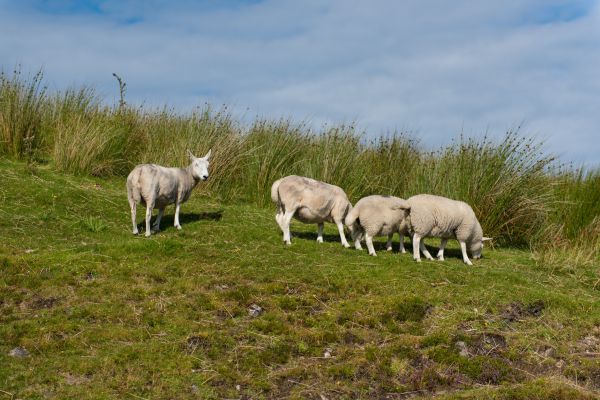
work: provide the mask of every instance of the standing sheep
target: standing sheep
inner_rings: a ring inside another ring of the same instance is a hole
[[[188,200],[192,190],[200,180],[206,180],[209,176],[208,169],[211,150],[202,158],[197,158],[188,150],[191,163],[187,168],[170,168],[152,164],[144,164],[136,166],[128,175],[126,184],[129,203],[131,208],[131,216],[133,227],[133,234],[138,235],[136,220],[136,205],[140,202],[146,206],[146,214],[145,218],[146,226],[145,236],[151,236],[150,222],[154,206],[159,209],[157,217],[152,228],[157,231],[160,229],[160,222],[166,206],[175,203],[174,227],[181,229],[179,218],[180,205]]]
[[[356,249],[362,249],[360,241],[364,237],[370,255],[377,256],[371,239],[376,236],[387,235],[388,239],[386,247],[388,251],[392,251],[392,238],[394,233],[398,232],[400,236],[400,251],[405,254],[403,239],[404,241],[404,235],[409,233],[408,216],[408,203],[404,200],[400,198],[392,196],[371,195],[363,198],[358,201],[346,217],[345,223],[350,230]]]
[[[411,197],[407,201],[409,208],[411,229],[414,233],[412,241],[413,247],[413,258],[420,263],[420,250],[427,259],[433,259],[421,239],[427,237],[441,237],[441,242],[437,256],[438,260],[444,260],[444,249],[449,238],[456,238],[460,244],[463,260],[467,265],[472,265],[467,254],[467,247],[474,259],[480,258],[484,240],[491,239],[483,237],[482,228],[471,207],[467,204],[461,201],[452,200],[444,197],[426,194],[422,194]]]
[[[323,243],[323,234],[324,222],[334,222],[337,226],[343,247],[350,247],[345,237],[343,221],[352,206],[343,190],[337,186],[322,182],[309,178],[292,175],[280,179],[274,182],[271,189],[271,198],[277,205],[276,220],[283,233],[283,239],[286,244],[291,244],[291,239],[289,227],[292,216],[304,223],[316,223],[318,227],[318,235],[317,239],[318,243]]]

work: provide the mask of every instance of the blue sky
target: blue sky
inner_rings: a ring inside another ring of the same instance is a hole
[[[500,2],[469,0],[394,1],[313,0],[133,1],[0,0],[0,67],[8,71],[20,62],[27,71],[43,67],[50,89],[60,90],[72,85],[90,84],[109,100],[115,100],[118,90],[111,72],[119,73],[127,82],[127,101],[156,107],[167,104],[184,112],[204,103],[227,104],[241,117],[290,117],[298,121],[310,121],[315,125],[354,121],[371,136],[397,131],[409,132],[428,148],[447,143],[461,132],[468,136],[491,135],[501,137],[506,130],[522,125],[522,131],[546,141],[548,150],[560,156],[561,160],[600,166],[600,1],[515,0]]]

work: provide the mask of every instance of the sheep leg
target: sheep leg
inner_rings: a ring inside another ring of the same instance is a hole
[[[463,241],[459,241],[463,258],[464,263],[465,263],[468,265],[473,265],[471,261],[469,259],[467,253],[466,244],[467,243]]]
[[[158,212],[157,217],[153,225],[152,224],[152,229],[155,231],[160,231],[160,224],[162,217],[164,213],[164,207],[160,207]]]
[[[323,243],[323,237],[324,223],[319,223],[318,225],[318,229],[317,242],[319,243]]]
[[[392,251],[393,249],[392,245],[393,233],[392,234],[388,234],[387,238],[388,237],[386,245],[386,250],[388,251]]]
[[[282,218],[284,214],[281,204],[278,204],[277,207],[277,212],[275,216],[275,219],[278,224],[279,228],[283,230],[282,223]]]
[[[424,242],[422,241],[420,241],[420,249],[421,251],[428,260],[433,260],[433,258],[425,246]]]
[[[147,203],[145,219],[146,227],[145,236],[148,237],[151,235],[151,227],[150,223],[152,215],[153,206],[154,205],[149,202]]]
[[[421,262],[420,251],[420,242],[421,238],[418,234],[414,233],[412,238],[413,252],[413,259],[417,262]]]
[[[344,226],[342,222],[336,222],[336,223],[339,233],[341,240],[342,245],[346,248],[349,248],[350,246],[346,239],[344,232]]]
[[[373,246],[372,238],[367,232],[365,235],[365,240],[369,255],[376,256],[376,253]]]
[[[444,251],[446,244],[447,246],[448,239],[446,238],[442,238],[441,240],[439,249],[437,255],[438,260],[443,261],[444,261]]]
[[[399,247],[399,251],[402,253],[406,253],[405,247],[404,244],[404,234],[400,233],[399,236],[399,242],[400,246]]]
[[[178,201],[175,206],[175,207],[174,226],[179,230],[181,230],[182,229],[180,224],[179,217],[180,208],[180,204]]]
[[[357,237],[354,241],[356,251],[357,250],[362,250],[362,247],[360,241],[360,237]]]
[[[287,211],[282,217],[281,219],[283,235],[283,239],[284,243],[290,245],[291,243],[290,226],[291,220],[295,212]]]
[[[135,200],[131,199],[130,200],[131,214],[131,218],[133,227],[132,232],[134,235],[138,235],[139,233],[136,221],[136,212],[137,204]]]

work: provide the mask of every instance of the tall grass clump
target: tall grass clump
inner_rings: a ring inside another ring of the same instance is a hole
[[[4,71],[0,71],[0,153],[13,158],[32,160],[42,141],[41,129],[46,93],[46,88],[42,86],[43,75],[41,70],[28,79],[22,76],[21,68],[17,67],[9,77]]]
[[[311,136],[306,150],[305,161],[300,164],[301,168],[298,168],[299,174],[313,177],[320,180],[334,184],[343,188],[350,199],[359,198],[369,191],[370,184],[372,183],[368,165],[360,160],[365,147],[361,142],[361,134],[357,133],[354,125],[343,125],[328,127],[320,134]]]
[[[554,210],[552,217],[553,222],[559,225],[559,229],[563,232],[565,237],[569,239],[573,239],[583,235],[592,240],[599,238],[600,229],[600,221],[598,217],[600,216],[600,170],[585,170],[583,167],[575,170],[566,172],[559,176],[555,185],[555,196],[558,203]]]
[[[58,170],[77,174],[87,174],[97,176],[123,175],[130,168],[129,154],[128,149],[132,148],[133,141],[128,130],[118,124],[118,119],[107,113],[98,112],[91,115],[77,114],[72,115],[63,120],[58,121],[54,141],[54,148],[53,157],[55,165]]]
[[[230,182],[241,174],[242,167],[243,141],[239,128],[226,107],[216,110],[207,104],[203,107],[197,109],[189,115],[180,115],[171,110],[165,109],[153,111],[139,111],[139,117],[136,136],[139,138],[138,153],[135,159],[136,163],[156,163],[164,165],[184,167],[189,164],[187,149],[199,157],[203,156],[208,150],[212,148],[211,165],[211,179],[201,187],[213,194],[227,199],[236,197],[240,195],[238,186]]]
[[[359,164],[363,165],[366,170],[365,175],[368,179],[363,195],[378,194],[407,196],[411,191],[411,187],[415,185],[414,178],[414,172],[418,170],[423,156],[422,152],[417,141],[403,134],[396,134],[387,137],[383,136],[367,143],[360,157]]]
[[[514,244],[526,244],[543,223],[550,210],[552,191],[547,178],[548,169],[552,167],[555,158],[543,152],[543,143],[522,136],[510,130],[498,144],[486,137],[479,140],[461,137],[450,145],[436,153],[424,155],[408,189],[411,195],[418,193],[433,193],[467,202],[472,206],[481,223],[486,235],[496,237],[499,242]]]
[[[305,165],[309,161],[306,156],[311,139],[310,130],[303,124],[294,124],[288,120],[271,121],[259,119],[252,124],[244,138],[244,151],[242,173],[234,178],[232,183],[240,186],[244,198],[248,201],[253,201],[261,207],[271,203],[270,192],[270,186],[276,180],[287,175],[301,173]]]
[[[580,265],[596,266],[600,260],[600,169],[591,170],[579,169],[563,171],[553,178],[554,196],[554,203],[550,214],[548,223],[543,226],[534,242],[538,263],[551,266],[556,269],[564,269],[571,270]]]

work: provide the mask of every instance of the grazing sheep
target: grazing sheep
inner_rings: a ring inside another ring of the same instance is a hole
[[[276,220],[283,232],[283,239],[286,244],[291,244],[291,240],[289,227],[292,216],[304,223],[316,223],[318,227],[318,235],[317,239],[318,243],[323,243],[323,234],[324,222],[332,222],[337,225],[342,245],[346,247],[350,247],[345,237],[343,221],[348,212],[352,207],[344,191],[339,187],[309,178],[292,175],[280,179],[274,182],[271,189],[271,198],[277,205]]]
[[[181,229],[179,218],[180,205],[188,200],[192,190],[200,180],[206,180],[209,176],[208,169],[211,150],[202,158],[197,158],[188,150],[191,163],[187,168],[170,168],[152,164],[144,164],[136,166],[129,174],[127,180],[127,190],[128,198],[131,209],[131,216],[133,227],[133,234],[138,235],[136,220],[136,205],[140,202],[146,206],[146,214],[145,218],[146,226],[145,236],[151,236],[150,222],[154,206],[159,209],[156,220],[152,228],[157,231],[160,229],[160,222],[166,206],[175,203],[174,227]]]
[[[372,238],[376,236],[387,235],[388,239],[386,247],[388,251],[392,251],[392,238],[394,233],[398,232],[400,236],[400,252],[405,253],[403,240],[405,234],[408,234],[409,228],[407,217],[409,207],[406,201],[400,198],[392,196],[371,195],[363,198],[358,201],[346,217],[345,224],[349,227],[356,249],[362,249],[360,241],[364,235],[369,254],[376,257],[376,253],[373,247]]]
[[[410,224],[413,235],[412,241],[413,247],[413,258],[420,263],[420,250],[427,259],[433,259],[421,239],[427,237],[441,237],[441,242],[437,256],[438,260],[444,260],[444,249],[449,238],[456,238],[460,244],[463,260],[467,265],[472,265],[467,254],[467,247],[474,259],[480,258],[484,240],[491,239],[483,237],[482,228],[471,207],[467,204],[461,201],[452,200],[444,197],[426,194],[422,194],[408,198]]]

